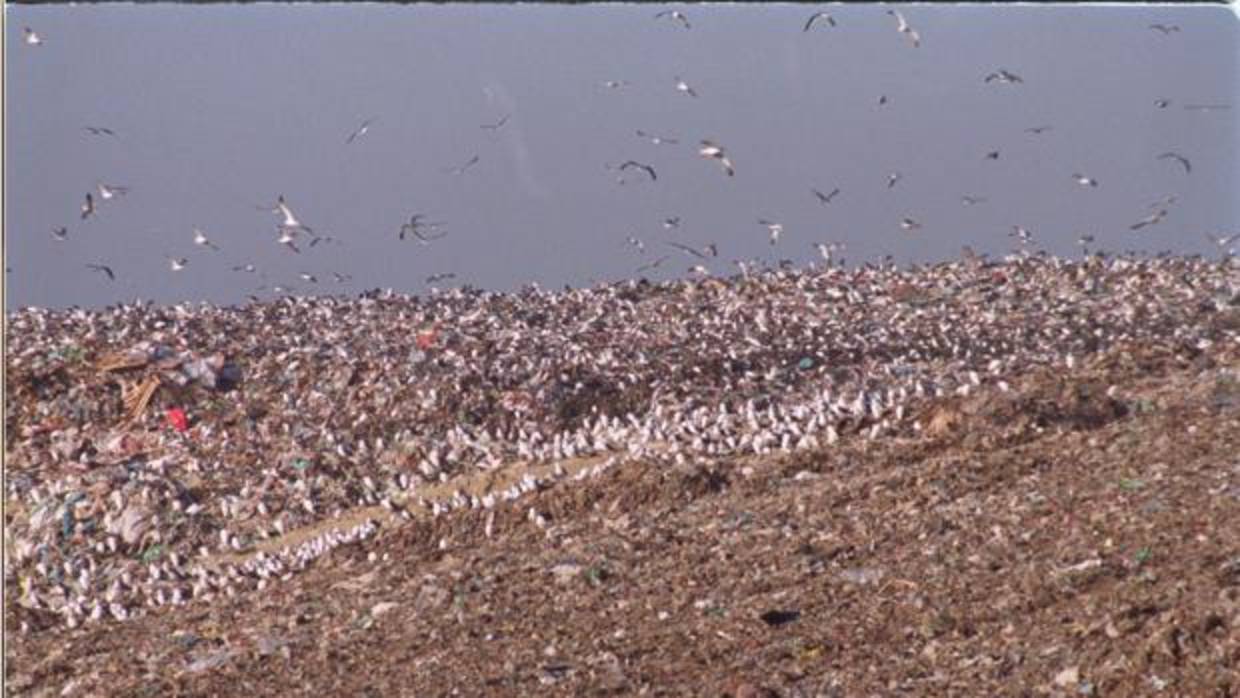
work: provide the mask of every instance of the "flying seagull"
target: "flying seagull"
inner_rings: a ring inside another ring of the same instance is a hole
[[[312,274],[304,272],[299,272],[299,278],[308,283],[317,283],[318,281],[317,277]]]
[[[407,235],[411,235],[425,244],[433,240],[439,239],[446,236],[446,231],[437,235],[427,235],[422,231],[427,230],[434,230],[446,224],[439,222],[435,223],[423,221],[425,214],[413,214],[408,223],[402,224],[398,236],[400,240],[404,240]]]
[[[166,256],[170,264],[170,269],[175,272],[183,270],[187,266],[188,260],[184,258],[175,258],[170,256]]]
[[[685,14],[677,10],[666,10],[658,13],[653,17],[657,19],[667,17],[671,20],[680,21],[686,30],[692,28]]]
[[[679,228],[682,219],[678,216],[673,216],[665,219],[662,224],[665,229],[672,229]]]
[[[648,139],[652,143],[656,145],[669,144],[678,144],[678,139],[665,138],[648,133],[639,129],[635,131],[637,136]]]
[[[902,174],[899,171],[891,173],[888,177],[887,184],[887,188],[889,189],[893,188],[898,181],[902,178]]]
[[[1174,152],[1167,152],[1157,156],[1157,159],[1173,159],[1180,163],[1184,167],[1186,174],[1191,172],[1191,162],[1186,157]]]
[[[499,129],[507,123],[511,116],[511,114],[506,114],[499,121],[493,124],[484,124],[480,126],[480,128],[494,131]]]
[[[824,194],[820,191],[816,189],[810,189],[819,202],[825,205],[830,203],[832,199],[840,193],[840,189],[837,187],[832,190],[829,194]]]
[[[352,280],[352,275],[340,273],[341,272],[332,271],[333,279],[338,283],[343,284],[348,282]]]
[[[1045,132],[1052,130],[1053,127],[1048,125],[1032,127],[1025,129],[1025,132],[1030,133],[1035,135],[1039,135]]]
[[[300,251],[294,243],[298,229],[285,227],[279,227],[278,230],[280,234],[277,240],[277,244],[283,244],[296,253],[300,253]]]
[[[312,234],[313,231],[307,226],[303,225],[296,217],[282,195],[279,194],[276,207],[272,209],[264,209],[276,213],[281,214],[284,218],[279,227],[293,230],[294,231],[303,231]]]
[[[113,270],[109,266],[98,264],[86,263],[86,268],[105,274],[109,280],[114,281],[115,277]]]
[[[1002,84],[1023,83],[1023,79],[1017,75],[1002,68],[989,74],[984,79],[985,84],[993,81],[997,81]]]
[[[351,133],[349,135],[345,141],[346,145],[350,144],[357,138],[367,133],[371,124],[374,122],[376,117],[371,117],[364,120],[358,128]]]
[[[1178,196],[1174,194],[1166,196],[1159,200],[1151,203],[1147,206],[1150,208],[1159,208],[1175,204],[1178,200]]]
[[[702,140],[699,154],[703,157],[717,159],[726,172],[728,176],[734,176],[734,165],[727,156],[723,148],[710,140]]]
[[[95,213],[95,207],[92,194],[88,192],[85,196],[85,200],[81,207],[81,217],[84,221],[89,216]]]
[[[707,259],[708,255],[690,246],[675,242],[668,242],[669,245],[698,258]]]
[[[657,180],[657,174],[652,166],[640,163],[634,160],[627,160],[616,168],[622,172],[627,169],[632,168],[640,169],[646,172],[650,177],[652,181]],[[623,183],[623,178],[620,179],[621,183]]]
[[[425,282],[427,284],[433,284],[441,281],[454,279],[456,275],[451,272],[447,272],[443,273],[436,273],[426,277]]]
[[[814,246],[829,267],[831,263],[834,251],[846,249],[843,243],[819,243],[814,243]]]
[[[1229,236],[1225,235],[1221,236],[1206,234],[1205,236],[1208,241],[1217,246],[1222,250],[1232,243],[1240,239],[1240,234],[1233,234]]]
[[[67,239],[68,235],[67,227],[62,226],[62,227],[54,229],[50,232],[53,238],[58,241],[63,241]]]
[[[1138,230],[1146,226],[1156,224],[1165,218],[1168,212],[1166,209],[1159,209],[1159,210],[1147,217],[1128,227],[1131,230]]]
[[[828,26],[835,27],[836,23],[831,14],[821,11],[810,16],[804,25],[803,32],[808,32],[815,22],[821,19],[827,22]]]
[[[970,206],[985,202],[987,199],[984,197],[978,197],[967,195],[963,195],[961,199],[963,205]]]
[[[216,251],[220,251],[220,248],[210,241],[202,230],[197,227],[193,227],[194,243],[197,245],[207,247]]]
[[[631,245],[637,250],[639,254],[644,254],[645,250],[644,242],[633,236],[626,236],[626,242]]]
[[[896,18],[898,22],[897,30],[902,33],[908,36],[914,47],[919,47],[920,43],[920,36],[907,22],[903,15],[897,10],[892,9],[887,11],[887,14]]]
[[[462,165],[457,167],[453,167],[446,170],[448,172],[455,175],[462,175],[466,170],[480,161],[479,155],[475,154],[472,158]]]
[[[116,137],[115,132],[111,129],[106,127],[86,126],[82,129],[87,131],[92,135],[98,136],[105,135]]]
[[[677,76],[674,79],[676,83],[676,89],[681,92],[695,98],[699,96],[694,89],[690,86],[683,79]]]
[[[616,89],[626,87],[631,84],[625,80],[607,80],[601,83],[604,86],[611,89]]]
[[[775,245],[783,231],[783,225],[779,223],[770,221],[763,219],[759,219],[758,223],[768,229],[769,238],[769,242],[771,245]]]
[[[998,160],[1000,156],[1000,151],[996,150],[997,151],[990,151],[985,155],[985,159],[994,160]]]
[[[1020,239],[1021,243],[1027,245],[1032,241],[1033,235],[1029,230],[1021,226],[1017,225],[1013,227],[1013,232],[1009,233],[1009,237],[1016,237]]]
[[[923,226],[918,222],[910,217],[904,217],[901,221],[900,225],[904,230],[909,231],[919,229]]]
[[[37,46],[42,44],[42,40],[36,32],[29,27],[25,27],[24,30],[25,44],[33,46]]]
[[[118,196],[123,195],[129,192],[129,187],[113,185],[108,185],[100,182],[97,186],[101,199],[106,200],[110,200]]]
[[[1172,103],[1171,100],[1164,98],[1159,98],[1154,101],[1154,105],[1158,108],[1163,109],[1167,107]]]
[[[884,94],[879,96],[878,102],[878,106],[882,106],[888,103],[888,97]]]
[[[232,267],[232,271],[240,271],[248,273],[255,273],[257,270],[255,266],[251,262],[243,265],[239,265]]]
[[[1161,33],[1165,36],[1175,32],[1179,32],[1181,28],[1177,25],[1168,25],[1159,23],[1149,25],[1149,29],[1157,31]]]
[[[1095,187],[1099,186],[1097,180],[1082,174],[1075,173],[1071,176],[1077,183],[1083,186]]]
[[[648,270],[657,268],[671,256],[669,255],[664,255],[653,261],[639,267],[635,270],[635,273],[641,273]]]

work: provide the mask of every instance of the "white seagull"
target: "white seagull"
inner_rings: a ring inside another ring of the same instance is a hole
[[[665,17],[669,17],[669,19],[681,22],[685,29],[690,29],[691,27],[689,22],[685,14],[677,10],[666,10],[658,13],[654,16],[656,19]]]
[[[783,231],[783,225],[779,223],[770,221],[763,219],[759,219],[758,223],[768,229],[769,238],[769,242],[771,245],[775,245]]]
[[[169,256],[165,256],[169,261],[171,270],[175,272],[183,270],[187,266],[188,260],[184,258],[176,258]]]
[[[33,46],[37,46],[42,44],[42,40],[36,32],[29,27],[24,27],[25,44]]]
[[[893,9],[887,11],[887,14],[896,18],[898,22],[898,31],[908,36],[914,47],[920,46],[920,35],[914,30],[913,30],[904,17],[899,11]]]
[[[1075,181],[1082,186],[1097,187],[1099,183],[1095,179],[1075,172],[1072,176]]]
[[[639,129],[635,132],[637,136],[648,139],[652,143],[656,145],[669,144],[675,145],[679,143],[678,139],[665,138],[651,134]]]
[[[726,172],[728,176],[734,176],[734,165],[727,156],[723,148],[710,140],[702,140],[699,153],[702,157],[717,159]]]
[[[62,226],[62,227],[54,229],[50,232],[53,238],[58,241],[63,241],[67,239],[68,235],[67,227]]]
[[[220,251],[219,247],[210,241],[202,230],[195,226],[193,229],[194,241],[196,245],[207,247],[216,251]]]
[[[900,224],[904,230],[909,231],[919,229],[923,226],[918,222],[910,217],[904,217]]]
[[[1028,244],[1032,241],[1033,237],[1032,233],[1028,230],[1021,226],[1017,225],[1013,227],[1013,232],[1009,233],[1009,237],[1015,237],[1019,238],[1022,244]]]
[[[888,177],[887,184],[887,188],[889,189],[893,188],[898,181],[902,178],[902,174],[899,171],[891,173]]]
[[[843,243],[823,243],[814,243],[814,246],[818,251],[828,266],[832,264],[833,253],[838,250],[846,249]]]
[[[100,194],[100,198],[107,201],[129,192],[129,187],[99,183],[97,187]]]
[[[297,233],[295,228],[281,227],[278,229],[280,234],[277,240],[277,244],[282,244],[286,246],[296,253],[300,253],[300,251],[294,243]]]
[[[367,133],[371,124],[375,121],[376,117],[372,117],[364,120],[359,127],[348,136],[345,141],[346,145],[350,144],[357,138]]]
[[[279,194],[276,207],[271,209],[264,209],[274,213],[278,213],[283,216],[283,220],[279,225],[280,228],[286,228],[295,231],[302,231],[313,234],[313,232],[309,227],[302,224],[296,217],[282,195]]]
[[[681,92],[695,98],[699,96],[694,89],[690,86],[681,77],[677,76],[674,79],[676,83],[676,89]]]
[[[92,194],[88,192],[85,196],[85,200],[81,207],[81,218],[84,220],[91,215],[95,213],[95,207]]]

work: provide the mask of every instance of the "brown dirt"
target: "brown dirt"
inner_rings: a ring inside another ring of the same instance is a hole
[[[490,512],[461,511],[435,519],[421,517],[365,544],[341,547],[292,581],[210,605],[160,609],[136,620],[8,636],[5,675],[13,695],[102,695],[631,695],[955,695],[1240,696],[1240,364],[1232,347],[1188,357],[1150,348],[1110,351],[1073,371],[1027,375],[1006,394],[990,388],[967,398],[941,400],[915,416],[924,427],[919,438],[870,442],[853,436],[820,453],[673,467],[628,463],[586,482],[561,484]],[[41,626],[31,612],[10,603],[5,622]],[[530,506],[547,520],[544,528],[530,522]]]

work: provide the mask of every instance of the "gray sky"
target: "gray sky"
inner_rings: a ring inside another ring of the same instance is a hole
[[[262,283],[292,285],[300,292],[354,292],[378,286],[420,292],[429,273],[456,272],[458,281],[503,290],[534,280],[548,286],[621,278],[662,254],[673,254],[650,278],[684,274],[694,260],[664,243],[719,244],[715,273],[734,274],[733,258],[815,260],[813,242],[844,241],[850,263],[892,253],[900,261],[954,258],[963,244],[997,255],[1013,248],[1012,225],[1032,230],[1036,248],[1075,255],[1078,234],[1093,233],[1103,249],[1216,253],[1203,234],[1238,231],[1237,110],[1191,112],[1185,105],[1235,103],[1239,51],[1236,16],[1225,7],[1104,7],[898,6],[923,41],[914,49],[879,5],[688,5],[689,31],[646,6],[362,5],[108,5],[6,6],[7,194],[5,216],[7,306],[104,305],[130,299],[239,301]],[[283,193],[304,223],[342,242],[293,253],[275,243],[277,216],[255,209]],[[449,236],[425,246],[396,240],[399,227],[415,211],[448,223]],[[78,206],[99,181],[133,188],[82,222]],[[721,142],[737,166],[733,179],[695,152],[703,137]],[[1128,230],[1161,196],[1180,196],[1164,221],[1135,233]],[[629,159],[654,165],[658,181],[630,171],[623,186],[604,165]],[[829,9],[839,26],[800,30],[815,9]],[[1002,67],[1023,77],[1022,85],[985,84],[982,77]],[[782,222],[786,232],[774,248],[757,218]],[[1156,156],[1170,149],[1191,158],[1192,173]],[[196,224],[223,249],[218,253],[192,244]],[[659,147],[634,135],[637,128],[681,142]],[[347,146],[344,139],[367,117],[377,117],[369,132]],[[828,207],[816,202],[809,188],[842,190]],[[697,100],[675,91],[674,76],[682,76],[700,94]],[[116,282],[84,269],[87,262],[111,265]],[[173,274],[163,255],[188,257],[189,268]],[[481,160],[459,177],[444,172],[477,154]],[[114,128],[119,138],[89,136],[86,125]],[[43,37],[41,47],[23,43],[24,25]],[[1154,22],[1182,27],[1167,37],[1147,27]],[[1073,182],[1076,171],[1100,181],[1094,189]],[[899,229],[905,215],[923,224],[914,234]],[[631,234],[646,242],[644,255],[623,242]],[[230,271],[247,261],[267,277]],[[987,197],[982,205],[962,206],[964,193]],[[332,270],[354,276],[349,286],[332,282]],[[667,232],[660,222],[680,215],[682,228]],[[49,232],[63,224],[70,239],[58,243]],[[628,80],[626,89],[605,89],[603,80]],[[316,286],[296,278],[304,270],[320,277]],[[904,176],[892,190],[885,183],[893,170]],[[479,128],[512,114],[496,132]],[[1023,130],[1043,124],[1054,128],[1039,136]]]

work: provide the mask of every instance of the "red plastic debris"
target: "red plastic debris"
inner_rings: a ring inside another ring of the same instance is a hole
[[[171,426],[179,432],[183,432],[187,431],[189,427],[187,417],[183,410],[179,408],[169,408],[166,412],[167,418]]]
[[[439,334],[439,329],[436,327],[430,330],[418,333],[415,340],[417,348],[424,350],[430,349],[435,343]]]

